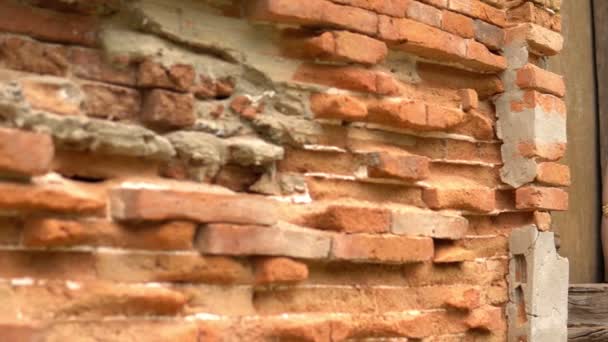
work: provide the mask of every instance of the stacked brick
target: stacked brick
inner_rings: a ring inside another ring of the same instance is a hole
[[[549,211],[567,208],[568,168],[556,163],[565,149],[564,85],[560,77],[542,69],[543,58],[561,49],[559,5],[556,1],[444,0],[360,0],[137,1],[0,1],[0,301],[5,309],[0,315],[0,334],[12,341],[110,340],[115,341],[361,341],[385,338],[397,341],[503,341],[507,340],[508,238],[512,229],[529,225],[550,230]]]

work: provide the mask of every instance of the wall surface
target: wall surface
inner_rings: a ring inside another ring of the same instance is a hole
[[[555,254],[550,212],[568,209],[569,168],[557,162],[566,151],[565,87],[561,76],[543,69],[545,57],[557,54],[562,48],[560,0],[451,0],[156,0],[126,1],[0,0],[0,304],[0,335],[11,341],[374,341],[565,341],[565,298],[568,276],[568,262]]]

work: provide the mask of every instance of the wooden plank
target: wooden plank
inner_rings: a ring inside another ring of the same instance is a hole
[[[598,102],[599,126],[600,136],[599,134],[601,162],[601,171],[604,175],[608,162],[608,26],[605,24],[608,19],[608,1],[604,0],[593,0],[593,14],[595,26],[595,45],[597,88]]]
[[[589,284],[587,285],[575,285],[570,287],[568,301],[569,305],[568,312],[568,324],[570,327],[591,326],[608,326],[608,284]]]
[[[575,342],[604,342],[608,341],[608,327],[585,327],[581,328],[568,328],[568,341]]]
[[[565,76],[568,93],[566,97],[568,113],[568,152],[563,162],[569,165],[571,169],[573,184],[570,188],[570,209],[567,213],[554,213],[554,229],[560,234],[561,246],[559,253],[570,259],[570,283],[597,283],[603,280],[601,241],[600,236],[600,184],[596,105],[595,104],[595,79],[591,4],[590,0],[562,1],[562,9],[565,44],[564,50],[560,55],[549,58],[549,69]],[[608,25],[604,25],[606,30],[605,38],[608,38]],[[598,0],[606,6],[608,0]],[[603,58],[608,61],[608,51]],[[604,83],[608,86],[608,77]],[[601,22],[608,22],[608,17]],[[608,138],[607,130],[604,137]],[[605,98],[608,102],[608,93]]]

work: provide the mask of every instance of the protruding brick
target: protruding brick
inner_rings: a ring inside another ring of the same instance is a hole
[[[97,44],[98,22],[96,18],[92,16],[85,16],[74,14],[64,13],[32,7],[20,4],[12,0],[2,0],[0,3],[2,10],[0,13],[0,30],[15,33],[28,35],[43,40],[55,42],[89,46],[94,46]],[[24,21],[23,18],[29,18]]]
[[[306,264],[292,259],[281,257],[273,257],[269,258],[263,258],[255,262],[255,283],[259,285],[282,283],[296,283],[307,279],[309,271]]]
[[[137,85],[141,87],[150,88],[164,88],[177,91],[188,91],[194,84],[196,74],[193,66],[185,64],[177,64],[167,67],[152,61],[148,60],[141,63],[139,66],[137,78]]]
[[[505,257],[508,253],[508,241],[506,237],[502,236],[492,236],[490,237],[471,237],[453,241],[436,243],[435,248],[435,255],[433,261],[436,263],[448,263],[468,261],[473,261],[479,258]]]
[[[543,94],[534,90],[525,90],[522,100],[515,100],[511,102],[511,110],[517,112],[521,112],[527,109],[540,109],[548,114],[557,114],[565,117],[567,113],[567,107],[565,102],[561,99],[555,96],[547,94]]]
[[[66,55],[66,49],[62,46],[45,44],[19,37],[11,36],[0,36],[0,60],[6,68],[42,74],[46,74],[56,76],[65,76],[68,67],[68,63]]]
[[[368,104],[368,112],[369,114],[367,120],[372,123],[376,123],[393,127],[404,128],[422,128],[427,126],[427,109],[425,103],[410,101],[375,101]]]
[[[322,213],[313,215],[306,219],[306,224],[319,229],[330,230],[348,233],[383,233],[389,231],[391,224],[391,213],[387,209],[346,205],[331,205]]]
[[[326,86],[355,91],[369,93],[384,95],[399,95],[398,82],[389,74],[355,66],[340,66],[306,63],[299,66],[293,77],[294,81],[320,84]]]
[[[329,254],[331,239],[327,234],[310,229],[306,229],[283,224],[271,227],[244,225],[210,224],[197,235],[196,246],[203,254],[226,255],[260,255],[283,256],[298,258],[315,259],[326,258]]]
[[[367,108],[363,102],[352,96],[346,95],[338,95],[318,93],[311,95],[310,102],[311,109],[315,115],[316,118],[325,119],[334,119],[348,121],[362,121],[368,114]]]
[[[196,116],[194,108],[194,100],[192,94],[181,94],[158,89],[154,89],[145,95],[142,108],[142,119],[148,123],[155,126],[171,128],[181,128],[190,126],[194,124],[196,120]]]
[[[48,76],[50,77],[32,77],[21,80],[20,83],[26,101],[35,109],[52,112],[57,114],[70,115],[77,115],[81,113],[81,106],[83,98],[79,88],[74,84],[67,80]]]
[[[526,186],[516,190],[516,205],[517,209],[530,209],[553,210],[562,211],[568,209],[568,193],[562,189],[545,187],[531,186]]]
[[[477,92],[473,89],[462,89],[458,91],[461,98],[463,109],[464,111],[468,111],[472,109],[477,109],[479,106],[479,100]]]
[[[492,189],[486,188],[467,188],[464,186],[460,188],[451,188],[425,189],[423,193],[424,200],[432,209],[459,209],[483,212],[488,212],[496,209],[495,193]]]
[[[445,9],[442,13],[442,29],[448,32],[455,34],[464,38],[474,38],[475,34],[474,20],[470,18],[465,16]]]
[[[532,64],[529,64],[518,70],[516,82],[517,86],[523,89],[531,89],[550,94],[560,97],[564,97],[566,91],[565,84],[563,77],[538,67]]]
[[[426,157],[404,153],[378,152],[365,153],[368,176],[372,178],[393,178],[408,181],[415,181],[427,178],[430,174],[429,164],[430,160]]]
[[[506,26],[506,13],[505,11],[491,6],[479,0],[449,0],[448,9],[491,23],[500,27]]]
[[[408,237],[389,235],[355,234],[350,235],[342,234],[334,235],[332,247],[332,256],[337,259],[342,260],[356,261],[374,263],[404,263],[426,261],[432,259],[433,251],[433,240],[429,238],[419,237]]]
[[[27,219],[24,226],[22,243],[26,246],[35,247],[53,247],[82,245],[99,246],[122,247],[138,249],[163,250],[191,249],[196,229],[195,223],[177,221],[157,224],[145,224],[126,226],[103,220],[86,220],[40,219]]]
[[[503,311],[500,307],[490,306],[489,305],[473,310],[465,320],[465,324],[471,329],[477,329],[487,331],[498,331],[506,329],[505,318],[503,314]]]
[[[50,136],[42,133],[35,133],[5,128],[0,128],[0,173],[12,175],[27,176],[46,174],[50,169],[54,154],[54,147],[53,142]]]
[[[492,25],[480,20],[475,20],[475,40],[485,45],[489,48],[493,50],[500,50],[504,46],[505,40],[505,33],[503,29],[494,25]]]
[[[410,1],[408,8],[407,6],[406,16],[417,21],[436,27],[441,27],[442,21],[442,11],[432,6],[416,1]]]
[[[551,229],[552,223],[552,219],[551,214],[547,212],[535,211],[533,216],[534,220],[534,223],[540,231],[550,231]]]
[[[553,162],[544,162],[537,165],[537,175],[536,180],[541,183],[548,185],[559,186],[569,186],[571,183],[570,175],[570,171],[569,166]]]
[[[135,120],[140,111],[141,103],[140,93],[133,89],[103,84],[87,83],[80,86],[85,96],[84,103],[84,109],[89,116],[113,120]]]
[[[392,215],[391,233],[399,235],[416,236],[422,236],[443,239],[458,239],[464,237],[468,229],[468,221],[464,217],[458,216],[445,215],[430,211],[395,211]]]
[[[148,187],[146,183],[140,186],[126,187],[120,187],[112,189],[110,194],[111,212],[115,219],[131,221],[159,221],[177,219],[185,219],[205,223],[224,222],[228,223],[273,225],[277,220],[276,208],[273,201],[260,196],[240,194],[235,194],[223,188],[193,184],[190,188],[180,187]]]
[[[508,19],[510,23],[532,23],[543,26],[554,31],[561,32],[562,27],[561,20],[561,15],[549,11],[543,8],[537,6],[531,2],[525,2],[518,7],[509,9],[507,13]]]
[[[474,40],[467,40],[466,45],[466,60],[462,62],[464,65],[477,71],[494,72],[504,71],[507,67],[506,59],[502,56],[490,52],[486,46]]]
[[[561,34],[550,30],[538,25],[529,23],[527,24],[521,24],[517,27],[511,28],[506,31],[506,44],[516,44],[527,43],[532,53],[543,56],[550,56],[558,54],[562,50],[564,40]]]

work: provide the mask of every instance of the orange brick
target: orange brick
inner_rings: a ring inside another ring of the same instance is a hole
[[[311,95],[310,104],[312,112],[315,114],[315,118],[324,119],[334,119],[348,121],[361,121],[365,119],[368,113],[365,103],[352,96],[346,95],[342,95],[322,94],[319,93]]]
[[[535,6],[532,2],[526,2],[519,6],[508,10],[507,15],[510,23],[534,23],[558,32],[561,32],[561,16],[548,11],[543,8]]]
[[[465,114],[462,110],[455,108],[451,108],[433,105],[427,105],[427,129],[434,130],[445,130],[460,124],[464,122],[465,118]]]
[[[533,54],[544,56],[550,56],[558,54],[563,48],[563,44],[564,40],[561,34],[535,24],[525,23],[506,30],[505,44],[510,44],[527,43],[527,44]]]
[[[424,103],[409,101],[402,101],[398,102],[392,101],[375,101],[368,104],[368,112],[369,114],[367,120],[372,123],[380,124],[390,126],[394,126],[400,128],[425,128],[427,125],[427,119],[426,106]]]
[[[484,331],[502,331],[506,330],[505,318],[503,314],[503,310],[499,307],[497,307],[488,305],[474,310],[467,317],[465,322],[468,327],[472,329],[476,329]]]
[[[157,89],[153,89],[144,96],[141,114],[143,121],[154,126],[168,128],[181,128],[190,126],[194,124],[196,120],[196,116],[194,106],[194,97],[190,94],[183,94]]]
[[[313,83],[349,90],[386,95],[397,95],[394,89],[378,87],[382,77],[392,77],[392,76],[368,69],[351,66],[334,66],[305,63],[298,68],[293,77],[294,81]]]
[[[474,38],[475,32],[475,28],[473,19],[457,13],[450,11],[444,10],[442,16],[442,29],[448,32],[455,34],[464,38]]]
[[[552,222],[552,218],[551,214],[547,212],[535,211],[533,215],[534,223],[540,231],[549,231],[551,230]]]
[[[120,63],[120,61],[109,61],[104,58],[101,51],[84,48],[76,47],[71,49],[70,48],[69,59],[75,75],[81,78],[91,80],[110,83],[119,85],[132,86],[136,85],[136,71],[134,67],[127,63]]]
[[[536,186],[525,186],[527,187],[520,188],[516,190],[516,205],[517,209],[530,209],[553,210],[562,211],[568,209],[568,193],[562,189]]]
[[[506,12],[486,4],[479,0],[450,0],[449,2],[448,9],[461,13],[465,15],[485,21],[501,27],[505,27],[507,23],[506,20]]]
[[[25,99],[33,108],[58,114],[67,115],[79,115],[81,112],[82,95],[76,85],[64,79],[45,77],[31,77],[20,81],[20,83]]]
[[[511,109],[516,112],[520,112],[529,109],[534,109],[538,108],[549,114],[550,113],[566,116],[567,108],[565,102],[561,99],[552,95],[539,93],[538,91],[532,90],[528,90],[524,92],[523,99],[511,102]]]
[[[309,272],[306,264],[289,258],[281,257],[269,257],[256,260],[255,265],[255,283],[261,285],[279,283],[296,283],[307,279]]]
[[[176,64],[169,67],[166,67],[158,63],[148,60],[146,60],[139,65],[137,77],[137,85],[141,87],[150,88],[164,88],[179,91],[188,91],[193,86],[195,79],[195,71],[193,65],[181,64]]]
[[[0,62],[7,68],[35,73],[52,75],[57,76],[63,76],[67,73],[68,63],[66,49],[62,46],[41,43],[31,40],[13,36],[0,36]]]
[[[460,209],[481,212],[489,212],[497,208],[496,207],[495,192],[488,188],[476,188],[468,189],[464,187],[460,189],[425,189],[423,193],[423,198],[429,207],[436,209]]]
[[[477,109],[479,106],[479,100],[477,92],[473,89],[462,89],[458,91],[461,98],[464,111],[468,111],[472,109]]]
[[[468,88],[475,89],[481,98],[486,98],[496,94],[504,92],[504,85],[498,76],[490,74],[481,74],[458,69],[451,67],[421,62],[417,62],[417,71],[424,82],[433,85],[453,88],[458,89]]]
[[[508,239],[504,236],[494,236],[490,237],[471,237],[449,242],[446,241],[436,242],[435,247],[435,255],[433,259],[435,263],[447,263],[469,261],[473,261],[479,258],[489,258],[506,256],[508,253]]]
[[[569,186],[571,183],[570,174],[570,170],[568,166],[562,164],[551,162],[545,162],[538,164],[537,172],[537,176],[536,180],[544,184],[556,186]]]
[[[140,112],[141,106],[141,98],[139,92],[134,89],[98,83],[87,83],[80,86],[85,96],[84,103],[84,109],[89,116],[113,120],[135,120]]]
[[[505,38],[505,33],[503,29],[494,25],[485,22],[480,20],[475,20],[475,39],[488,47],[493,50],[500,50],[504,46]]]
[[[388,232],[391,226],[391,213],[387,209],[368,207],[361,207],[349,205],[330,205],[324,212],[310,216],[305,220],[307,225],[320,229],[344,232],[347,233],[381,233]]]
[[[96,18],[92,16],[84,16],[75,14],[63,13],[42,9],[32,7],[20,4],[12,0],[2,0],[0,3],[0,30],[15,33],[29,35],[35,38],[47,41],[80,45],[93,46],[97,45],[98,23]]]
[[[357,7],[373,11],[378,13],[396,17],[403,17],[409,4],[412,0],[386,0],[380,1],[358,0],[330,0],[334,3]]]
[[[425,179],[430,175],[429,162],[429,158],[416,155],[412,155],[404,153],[376,152],[372,152],[365,155],[368,173],[368,176],[374,178],[393,178],[408,181],[413,181]]]
[[[442,27],[442,11],[432,6],[422,3],[418,1],[411,1],[408,7],[407,6],[406,16],[411,19],[436,27]]]
[[[54,155],[54,147],[53,142],[50,136],[42,133],[34,133],[6,128],[0,128],[0,173],[11,175],[28,176],[44,174],[50,171],[51,165]]]
[[[561,158],[565,155],[566,147],[566,143],[541,143],[533,141],[526,141],[528,142],[523,142],[518,145],[518,150],[521,154],[523,156],[528,158],[539,157],[553,161],[557,160]]]
[[[517,75],[516,84],[523,89],[531,89],[561,97],[565,96],[565,83],[563,77],[561,76],[540,68],[532,64],[527,64],[525,67],[518,70]]]
[[[337,259],[344,260],[378,263],[398,263],[417,262],[430,260],[433,255],[433,240],[430,238],[420,238],[386,235],[356,234],[349,235],[343,234],[334,236],[332,247],[332,256]]]
[[[494,54],[488,50],[486,46],[473,40],[468,40],[466,45],[467,45],[466,61],[462,62],[466,66],[481,71],[497,72],[505,70],[507,66],[506,59],[502,56]]]

